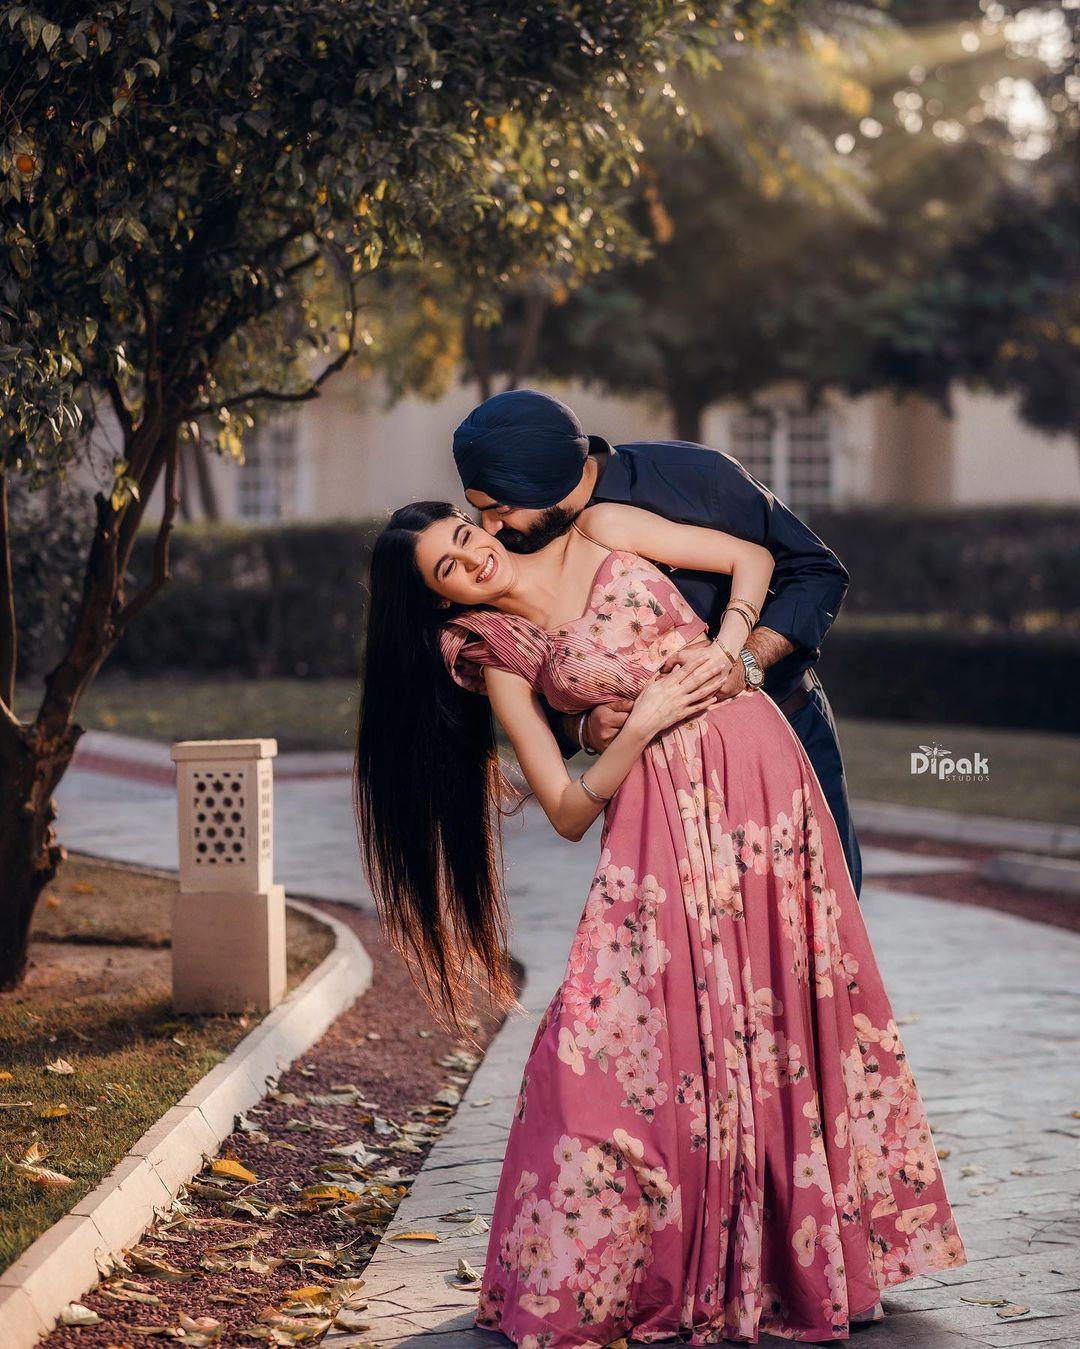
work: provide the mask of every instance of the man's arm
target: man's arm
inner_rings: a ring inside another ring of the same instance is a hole
[[[767,627],[757,626],[749,635],[744,645],[752,654],[760,667],[764,670],[795,652],[798,648],[791,639]]]
[[[802,648],[815,661],[822,641],[839,611],[849,586],[850,576],[837,557],[807,525],[728,454],[716,454],[713,508],[716,526],[766,546],[776,560],[771,585],[749,648],[763,669]]]
[[[564,759],[570,759],[582,749],[577,739],[577,724],[580,719],[580,714],[564,714],[553,709],[544,701],[540,701],[543,711]]]

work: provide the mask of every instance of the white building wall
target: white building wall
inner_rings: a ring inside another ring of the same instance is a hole
[[[902,407],[885,394],[824,400],[833,411],[834,443],[832,498],[834,504],[989,504],[1080,501],[1080,454],[1070,438],[1045,436],[1022,424],[1010,399],[958,390],[952,422],[928,413],[929,422],[903,420]],[[387,408],[379,381],[362,382],[346,372],[328,383],[322,397],[296,410],[298,466],[296,495],[285,511],[286,518],[313,519],[353,518],[383,513],[414,499],[462,499],[451,453],[452,430],[479,399],[475,384],[459,384],[434,403],[410,396]],[[617,398],[577,384],[544,381],[542,387],[563,397],[577,412],[587,432],[602,435],[613,443],[672,436],[671,415],[662,401],[651,397]],[[706,443],[721,449],[732,449],[731,420],[741,409],[717,404],[705,414],[702,435]],[[245,468],[214,458],[211,462],[223,516],[236,517],[236,486]],[[935,466],[944,454],[946,462],[931,491],[920,479],[920,456]],[[797,390],[776,388],[762,404],[797,402]],[[933,445],[921,443],[934,424]],[[148,514],[159,514],[159,492]]]
[[[1080,503],[1080,442],[1070,436],[1047,436],[1025,424],[1016,413],[1015,399],[958,388],[954,394],[953,445],[954,502],[965,505],[985,504]]]

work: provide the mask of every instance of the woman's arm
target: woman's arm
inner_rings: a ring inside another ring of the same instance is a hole
[[[650,511],[615,503],[600,503],[583,512],[580,518],[581,528],[600,543],[611,548],[624,549],[672,566],[732,575],[731,598],[748,601],[759,613],[764,604],[774,566],[772,554],[764,547],[716,529],[677,523]],[[735,611],[728,611],[722,620],[716,640],[730,651],[737,652],[745,643],[749,627]]]
[[[494,713],[511,742],[525,778],[558,834],[578,842],[604,808],[569,774],[536,692],[523,677],[488,665],[484,671],[485,683]],[[665,728],[703,711],[712,699],[691,670],[681,669],[654,677],[639,696],[622,730],[586,770],[589,788],[604,798],[613,796],[648,743]]]

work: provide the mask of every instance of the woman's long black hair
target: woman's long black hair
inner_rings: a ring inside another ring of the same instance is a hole
[[[369,614],[353,776],[353,802],[364,867],[385,933],[405,959],[437,1020],[446,1028],[475,1042],[460,1005],[480,976],[494,1005],[502,1009],[517,1006],[508,961],[499,814],[506,785],[499,763],[488,697],[468,691],[452,681],[440,651],[438,630],[452,614],[426,586],[415,561],[416,537],[432,523],[462,513],[447,502],[417,502],[397,510],[376,542],[372,555]]]

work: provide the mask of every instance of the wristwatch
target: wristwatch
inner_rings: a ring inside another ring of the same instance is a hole
[[[744,647],[740,650],[739,655],[745,669],[747,687],[754,690],[759,689],[764,681],[764,673],[750,649]]]

